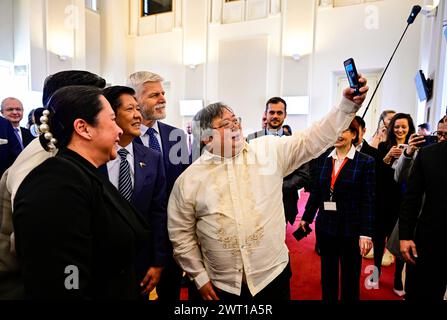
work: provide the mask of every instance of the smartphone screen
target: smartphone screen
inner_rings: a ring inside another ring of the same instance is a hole
[[[360,86],[358,80],[358,75],[354,61],[352,58],[345,60],[344,62],[344,66],[347,76],[351,88],[352,88],[356,90],[356,95],[360,94],[359,90]]]

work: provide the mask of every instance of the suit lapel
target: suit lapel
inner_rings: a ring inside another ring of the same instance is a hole
[[[134,138],[133,142],[138,144],[143,145],[143,143],[140,137],[135,137],[137,138]]]
[[[169,135],[170,133],[169,128],[162,123],[158,121],[159,133],[161,138],[162,148],[163,157],[165,168],[169,168],[169,154],[171,147],[171,143],[169,139]]]
[[[147,173],[149,163],[147,163],[147,159],[145,159],[144,155],[138,147],[137,147],[134,142],[133,146],[134,154],[134,172],[135,170],[134,179],[134,185],[133,200],[135,200],[136,195],[138,195],[143,187],[146,176],[146,171]]]

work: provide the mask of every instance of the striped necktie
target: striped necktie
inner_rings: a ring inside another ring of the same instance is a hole
[[[118,189],[124,198],[130,202],[132,197],[133,191],[131,176],[130,167],[129,163],[127,160],[127,155],[130,153],[125,149],[123,148],[118,151],[118,153],[120,157],[119,178]]]

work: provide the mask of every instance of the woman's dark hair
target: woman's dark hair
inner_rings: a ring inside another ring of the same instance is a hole
[[[82,119],[94,127],[97,123],[97,115],[102,109],[102,104],[100,100],[102,93],[101,89],[89,86],[68,86],[57,90],[52,96],[48,103],[48,109],[50,112],[48,125],[52,134],[57,141],[56,146],[59,149],[65,148],[70,143],[74,130],[73,124],[76,119]],[[40,135],[40,142],[48,152],[47,141],[43,135]]]
[[[42,117],[44,109],[46,108],[38,108],[31,110],[28,115],[28,119],[27,128],[30,129],[34,126],[32,125],[38,126],[36,127],[40,126],[41,123],[40,118]]]
[[[405,143],[408,143],[409,137],[410,139],[411,134],[415,133],[415,128],[411,115],[403,113],[396,113],[391,120],[388,127],[387,132],[387,138],[385,142],[386,145],[388,149],[392,147],[397,145],[397,140],[394,131],[394,127],[397,120],[403,119],[407,119],[409,128],[408,134],[407,134],[405,139]]]
[[[352,141],[352,145],[356,145],[358,143],[359,139],[359,135],[360,127],[358,122],[354,119],[350,124],[348,130],[356,134],[356,136]]]
[[[66,86],[74,86],[78,85],[87,86],[92,86],[100,88],[104,88],[106,85],[106,81],[101,77],[97,75],[87,71],[77,70],[69,70],[65,71],[62,71],[49,76],[45,79],[43,91],[42,102],[44,107],[47,105],[53,93],[54,93],[59,89]]]
[[[288,134],[292,135],[292,130],[290,126],[288,125],[283,125],[283,131],[284,129],[288,130]]]

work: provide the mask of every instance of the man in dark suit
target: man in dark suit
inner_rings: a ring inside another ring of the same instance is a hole
[[[356,150],[367,155],[371,156],[376,161],[376,165],[377,167],[378,159],[378,151],[377,149],[370,146],[363,138],[366,132],[366,126],[365,122],[360,116],[356,116],[353,121],[357,122],[357,123],[359,127],[359,139],[357,143],[355,144]]]
[[[150,72],[141,71],[130,75],[128,81],[128,85],[136,91],[136,96],[143,118],[142,124],[140,129],[141,133],[140,137],[135,139],[135,142],[139,143],[162,154],[167,182],[166,190],[168,200],[174,184],[177,179],[189,165],[189,155],[186,135],[183,130],[166,124],[159,121],[166,118],[166,106],[165,91],[162,83],[164,80],[161,76]],[[179,300],[180,296],[180,291],[183,272],[174,259],[172,253],[172,246],[170,242],[169,253],[170,257],[162,273],[160,281],[157,287],[157,293],[160,300],[169,301]]]
[[[444,141],[419,150],[409,177],[407,193],[402,204],[399,216],[399,227],[400,249],[406,261],[414,266],[412,278],[413,284],[407,291],[406,299],[415,301],[428,300],[434,301],[443,299],[447,283],[446,269],[447,263],[447,252],[445,248],[445,231],[447,227],[447,203],[445,199],[445,185],[447,181],[447,142]],[[443,120],[447,126],[447,116]],[[447,141],[447,132],[444,132],[445,137]]]
[[[147,300],[148,295],[158,283],[164,266],[168,258],[168,251],[167,214],[166,183],[162,155],[137,143],[132,143],[135,137],[139,137],[142,118],[138,104],[134,96],[135,92],[131,87],[115,86],[104,89],[104,95],[110,103],[116,115],[116,122],[123,132],[120,138],[118,153],[120,157],[107,163],[106,167],[100,168],[106,172],[109,179],[127,200],[133,204],[151,227],[152,235],[151,241],[143,244],[138,254],[136,267],[138,280],[144,288],[143,293]]]
[[[299,199],[298,190],[304,187],[308,187],[310,182],[310,170],[309,163],[306,163],[285,178],[283,184],[283,204],[286,221],[293,225],[298,214],[297,204]],[[287,105],[286,101],[279,97],[273,97],[267,101],[264,115],[266,115],[266,128],[248,135],[247,141],[268,135],[283,136],[291,135],[291,133],[286,133],[282,127],[287,116]]]
[[[12,97],[8,97],[2,101],[1,106],[1,112],[5,119],[6,119],[10,122],[14,129],[15,134],[18,139],[22,149],[26,147],[35,137],[31,134],[30,130],[20,126],[20,122],[23,118],[23,113],[24,111],[22,102],[16,98]]]
[[[0,177],[8,167],[12,165],[12,164],[20,153],[21,151],[21,147],[12,127],[8,120],[7,120],[0,116]]]

